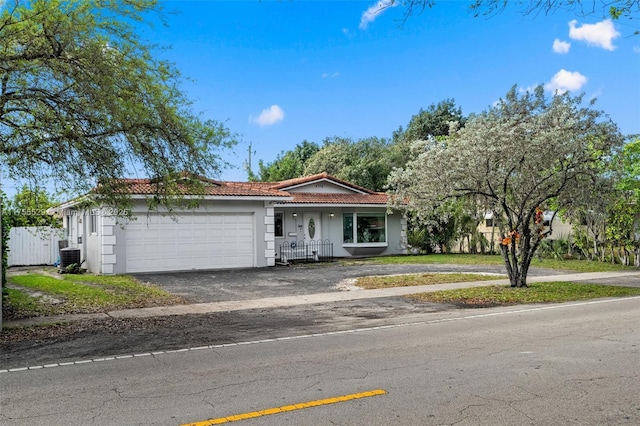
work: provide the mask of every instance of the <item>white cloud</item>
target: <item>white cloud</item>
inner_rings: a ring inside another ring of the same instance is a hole
[[[633,49],[634,53],[639,53],[640,55],[640,46],[634,46]]]
[[[584,24],[580,27],[576,27],[577,21],[573,20],[568,23],[570,28],[569,35],[570,38],[576,40],[586,41],[588,45],[601,47],[607,50],[613,51],[616,47],[612,43],[613,40],[621,35],[616,29],[612,21],[608,19],[594,24]]]
[[[324,73],[320,76],[324,79],[329,78],[335,78],[339,76],[339,72],[336,72],[332,73]]]
[[[258,117],[254,118],[253,116],[250,116],[250,122],[254,122],[261,126],[265,126],[272,125],[283,120],[285,116],[285,112],[278,105],[274,104],[268,108],[262,110]]]
[[[559,40],[560,39],[555,39],[553,43],[553,50],[555,53],[564,54],[568,53],[570,49],[571,43]]]
[[[360,29],[363,30],[367,29],[369,23],[372,22],[388,8],[398,6],[400,2],[397,0],[378,0],[375,4],[371,6],[362,14],[361,19],[359,26]]]
[[[568,91],[576,91],[581,89],[586,84],[588,79],[583,75],[578,72],[572,72],[562,69],[554,75],[549,82],[544,85],[545,89],[553,93],[562,94]]]

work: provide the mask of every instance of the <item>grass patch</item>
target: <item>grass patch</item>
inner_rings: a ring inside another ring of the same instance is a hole
[[[486,275],[482,274],[464,273],[426,273],[422,274],[413,274],[389,276],[377,276],[357,278],[356,286],[366,289],[377,289],[393,287],[428,285],[475,281],[482,281],[506,278],[506,276]]]
[[[49,304],[42,302],[42,297],[28,295],[18,290],[10,288],[5,288],[6,295],[3,301],[3,311],[5,310],[5,304],[8,312],[11,312],[11,317],[27,317],[51,314],[53,311],[49,305]],[[3,318],[7,319],[5,316],[3,312]]]
[[[357,265],[358,264],[447,264],[470,265],[504,265],[503,258],[499,255],[450,254],[429,254],[431,255],[409,256],[393,256],[363,259],[346,261],[345,264]],[[593,261],[572,259],[565,260],[549,259],[540,259],[536,258],[531,262],[531,267],[580,272],[602,272],[636,270],[631,266],[625,266],[597,261]]]
[[[102,312],[110,310],[165,305],[183,303],[182,299],[154,286],[140,282],[129,276],[62,275],[58,278],[46,275],[33,274],[11,276],[8,280],[14,288],[10,288],[3,304],[3,316],[7,319],[13,319],[45,315]]]
[[[453,304],[460,307],[482,307],[503,306],[521,304],[548,303],[555,303],[609,297],[623,297],[640,295],[640,288],[611,286],[596,284],[587,284],[555,281],[544,283],[534,283],[526,288],[513,288],[509,286],[493,286],[441,291],[430,293],[422,293],[406,296],[423,302],[444,303]]]

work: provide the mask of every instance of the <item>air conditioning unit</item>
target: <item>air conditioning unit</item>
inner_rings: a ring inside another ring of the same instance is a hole
[[[80,258],[80,249],[74,248],[64,248],[60,250],[60,269],[64,270],[70,265],[75,264],[79,266],[81,261]]]

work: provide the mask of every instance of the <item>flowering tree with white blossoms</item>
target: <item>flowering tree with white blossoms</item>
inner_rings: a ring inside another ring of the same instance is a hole
[[[543,225],[543,211],[553,206],[555,210],[568,209],[583,195],[592,191],[600,179],[612,152],[624,142],[617,127],[603,112],[593,109],[593,101],[587,106],[583,105],[583,96],[572,97],[567,93],[546,97],[542,85],[533,90],[522,93],[514,86],[505,97],[481,114],[470,117],[465,127],[460,129],[453,123],[449,137],[436,140],[416,141],[413,147],[415,156],[404,168],[394,170],[388,179],[392,206],[411,212],[419,217],[427,218],[438,210],[438,206],[455,199],[469,199],[476,203],[480,210],[493,214],[494,222],[501,234],[501,251],[512,287],[525,287],[529,266],[541,241],[552,232],[552,227]]]

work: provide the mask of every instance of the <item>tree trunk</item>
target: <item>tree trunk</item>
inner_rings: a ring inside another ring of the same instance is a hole
[[[494,254],[495,252],[495,226],[492,226],[491,234],[490,253],[490,254]]]
[[[519,264],[515,249],[510,248],[509,246],[501,245],[501,251],[509,279],[511,287],[517,288],[524,287],[528,287],[526,282],[528,270],[531,260],[529,254],[523,255],[523,262]]]

